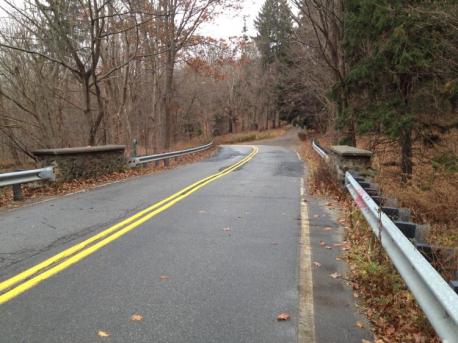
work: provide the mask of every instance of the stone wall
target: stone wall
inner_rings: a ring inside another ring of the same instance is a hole
[[[330,147],[330,158],[329,163],[332,170],[338,180],[342,183],[344,182],[345,176],[346,171],[351,170],[357,171],[363,175],[367,175],[371,173],[371,162],[372,152],[370,151],[353,147],[344,145],[338,145]]]
[[[49,149],[36,150],[32,153],[38,158],[41,166],[54,166],[55,175],[58,182],[67,181],[79,178],[88,178],[125,170],[127,167],[127,161],[124,155],[125,151],[125,146],[121,145],[105,145],[107,146],[83,147],[71,148]]]

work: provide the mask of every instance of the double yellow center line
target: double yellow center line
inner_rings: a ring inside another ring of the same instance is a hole
[[[258,148],[253,146],[251,153],[241,160],[217,173],[213,174],[194,183],[166,198],[97,234],[57,254],[34,266],[0,283],[0,305],[23,293],[41,282],[67,268],[141,225],[158,214],[166,210],[206,185],[230,173],[236,169],[250,161],[258,152]]]

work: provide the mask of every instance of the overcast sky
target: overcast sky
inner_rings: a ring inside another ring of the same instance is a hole
[[[233,36],[241,36],[243,27],[244,16],[246,19],[248,34],[253,37],[256,33],[253,22],[259,12],[261,7],[265,0],[242,0],[241,9],[240,11],[229,13],[225,15],[221,15],[212,22],[204,25],[200,28],[199,33],[216,38],[227,38]],[[15,0],[15,4],[23,4],[22,0]],[[6,15],[0,9],[0,16]],[[0,0],[0,5],[3,5],[3,0]]]
[[[211,23],[203,25],[200,30],[200,34],[211,36],[215,38],[227,38],[233,36],[241,36],[243,27],[244,17],[246,18],[247,27],[248,31],[248,35],[253,36],[257,33],[254,27],[254,20],[257,16],[265,0],[244,0],[242,4],[242,9],[238,12],[220,16]]]

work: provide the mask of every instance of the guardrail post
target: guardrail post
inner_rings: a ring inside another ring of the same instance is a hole
[[[21,201],[23,200],[22,185],[23,184],[14,184],[16,185],[12,185],[13,197],[13,201]],[[17,172],[24,171],[24,169],[16,169]]]
[[[137,157],[137,147],[138,141],[135,137],[135,139],[133,139],[132,146],[132,157]]]
[[[14,184],[16,185],[12,185],[13,195],[13,200],[15,201],[19,201],[23,200],[22,185],[23,184]]]

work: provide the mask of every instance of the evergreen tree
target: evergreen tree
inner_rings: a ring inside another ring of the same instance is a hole
[[[255,38],[255,42],[261,57],[262,67],[266,75],[265,82],[265,95],[270,106],[265,110],[268,112],[267,116],[272,118],[273,122],[278,122],[278,118],[285,119],[289,117],[286,109],[285,102],[288,96],[286,92],[288,81],[289,69],[291,62],[288,57],[292,39],[293,30],[292,13],[286,0],[266,0],[255,22],[258,33]]]
[[[401,169],[404,182],[412,172],[412,145],[413,135],[419,124],[418,117],[433,116],[450,111],[450,104],[444,96],[444,91],[457,77],[457,71],[449,67],[444,68],[443,60],[453,60],[457,56],[451,56],[446,44],[457,40],[456,30],[449,30],[447,23],[430,15],[437,3],[428,1],[407,2],[400,0],[347,0],[345,19],[345,51],[350,70],[345,80],[336,86],[335,93],[346,91],[350,95],[353,113],[357,118],[359,131],[378,130],[399,140],[401,153]],[[444,1],[440,4],[447,12],[447,6],[453,6],[454,1]]]
[[[288,4],[286,0],[266,0],[255,22],[256,29],[258,30],[258,34],[255,40],[259,51],[262,57],[263,63],[266,66],[275,62],[286,63],[287,57],[293,31],[292,15]]]

